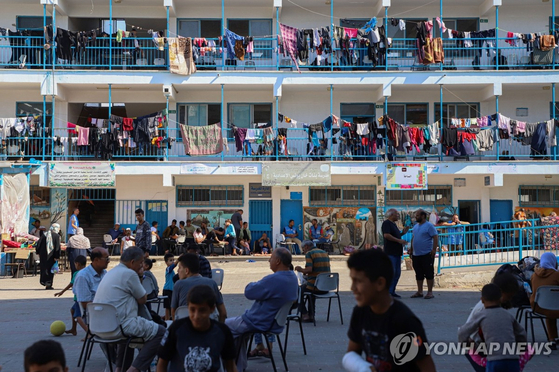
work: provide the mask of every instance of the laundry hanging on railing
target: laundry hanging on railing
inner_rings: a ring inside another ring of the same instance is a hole
[[[179,38],[168,38],[169,50],[169,54],[170,72],[180,75],[190,75],[196,72],[196,66],[193,59],[192,48],[192,38],[177,37]]]
[[[194,156],[207,155],[213,155],[221,153],[223,150],[223,143],[222,132],[220,123],[216,123],[208,126],[190,126],[182,124],[179,124],[180,128],[186,155]]]

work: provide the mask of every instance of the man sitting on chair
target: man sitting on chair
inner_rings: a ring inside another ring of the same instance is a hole
[[[286,248],[277,248],[273,253],[269,261],[270,269],[274,272],[257,282],[249,283],[245,289],[245,297],[249,300],[254,300],[253,306],[241,316],[233,318],[226,319],[225,323],[230,329],[236,341],[236,345],[242,341],[241,348],[237,363],[237,367],[238,371],[245,371],[247,364],[247,360],[246,343],[240,339],[243,334],[249,332],[264,332],[269,331],[278,332],[283,329],[284,325],[274,324],[276,315],[282,306],[297,299],[297,290],[298,282],[296,276],[290,269],[292,258],[291,254]],[[256,352],[260,351],[264,351],[261,335],[256,333],[255,340],[257,347]]]
[[[292,242],[297,244],[296,249],[294,249],[295,254],[300,254],[302,248],[302,244],[300,240],[297,238],[298,234],[295,228],[294,227],[294,220],[290,220],[288,225],[284,229],[284,235],[286,238],[285,242],[288,243]]]

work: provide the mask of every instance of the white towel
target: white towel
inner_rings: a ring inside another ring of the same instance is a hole
[[[356,131],[358,135],[368,135],[369,133],[369,125],[366,123],[362,124],[361,122],[360,124],[356,124],[357,128]]]

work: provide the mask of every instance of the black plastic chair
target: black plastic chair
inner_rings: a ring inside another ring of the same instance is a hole
[[[288,339],[290,323],[293,322],[298,322],[300,330],[301,337],[304,353],[304,355],[307,355],[306,347],[303,329],[302,322],[302,316],[299,310],[299,305],[303,300],[303,296],[304,292],[299,285],[298,292],[298,299],[296,303],[291,307],[290,312],[287,316],[286,331],[285,333],[284,350],[285,355],[287,352]],[[298,311],[296,314],[291,314],[291,312],[294,308]]]

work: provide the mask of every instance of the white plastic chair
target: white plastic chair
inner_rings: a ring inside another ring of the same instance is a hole
[[[221,291],[224,278],[224,270],[222,269],[212,269],[212,278],[216,283],[220,291]]]
[[[332,298],[337,298],[339,307],[340,317],[341,323],[343,326],[343,320],[340,297],[339,294],[339,273],[322,273],[317,276],[315,283],[315,286],[318,291],[323,291],[329,293],[321,294],[310,293],[306,295],[311,296],[317,299],[328,299],[329,301],[327,317],[327,322],[329,322],[329,318]],[[314,316],[315,312],[312,308],[312,298],[310,298],[309,303],[311,308],[310,313],[313,314],[313,322],[316,327],[316,317]]]
[[[286,242],[286,237],[282,234],[277,234],[276,237],[276,247],[277,249],[278,245],[287,248],[292,254],[293,252],[293,246],[297,244],[293,242]]]
[[[559,311],[559,286],[541,286],[537,289],[534,303],[536,304],[539,309],[550,311]],[[548,338],[548,333],[543,321],[547,317],[528,308],[525,313],[525,328],[528,336],[528,320],[530,320],[530,328],[532,335],[532,342],[535,342],[535,336],[533,322],[534,319],[540,319],[547,338]]]
[[[188,306],[179,306],[175,311],[175,315],[174,319],[176,322],[176,320],[185,318],[189,316]]]
[[[109,250],[109,255],[111,255],[113,254],[115,245],[116,245],[119,243],[115,244],[113,242],[113,240],[111,235],[109,234],[104,234],[103,237],[104,242],[108,249],[110,247],[113,249]]]
[[[184,244],[186,239],[186,235],[179,235],[176,241],[175,247],[177,254],[185,253]]]

